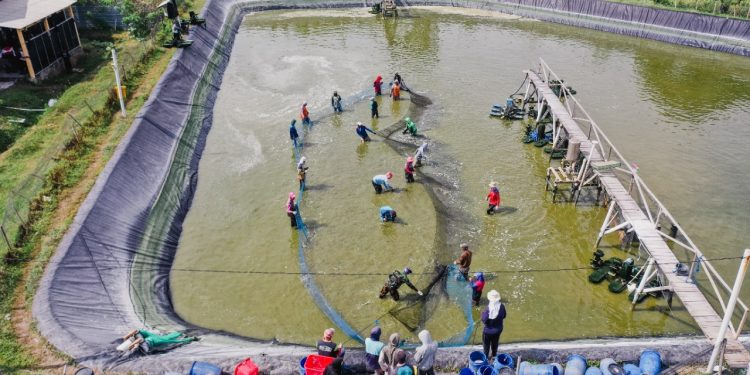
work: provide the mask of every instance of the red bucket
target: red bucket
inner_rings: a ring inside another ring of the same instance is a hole
[[[334,358],[333,357],[317,355],[318,354],[312,354],[307,357],[305,364],[305,371],[306,375],[322,375],[329,364],[333,362]]]

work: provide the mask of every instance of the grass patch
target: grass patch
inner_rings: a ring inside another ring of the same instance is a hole
[[[112,117],[119,112],[117,101],[109,95],[114,75],[107,63],[90,74],[89,79],[73,85],[61,95],[58,104],[39,117],[37,125],[20,138],[11,149],[0,157],[0,186],[15,186],[24,177],[17,174],[38,174],[33,179],[39,191],[23,194],[27,200],[26,219],[13,235],[16,248],[5,254],[0,262],[0,321],[0,373],[12,373],[24,370],[33,370],[38,361],[18,341],[9,318],[17,287],[24,278],[24,269],[29,270],[22,296],[28,301],[32,300],[45,266],[71,222],[80,201],[66,207],[66,212],[59,212],[61,202],[75,189],[83,189],[82,196],[91,188],[100,169],[89,171],[97,158],[109,159],[114,149],[147,99],[152,87],[165,69],[172,54],[161,49],[144,48],[142,43],[121,36],[116,42],[121,53],[121,62],[132,61],[124,83],[131,91],[143,84],[147,92],[128,101],[129,116],[124,119]],[[76,132],[69,132],[54,123],[68,117],[68,113],[74,113],[77,121]],[[38,162],[45,158],[50,161],[40,168]],[[0,193],[0,200],[8,196],[6,189]],[[97,164],[103,166],[105,161]]]

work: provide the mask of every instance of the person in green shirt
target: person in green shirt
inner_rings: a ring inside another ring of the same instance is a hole
[[[405,118],[406,127],[402,133],[405,134],[408,132],[413,136],[417,136],[417,128],[414,122],[408,117]]]

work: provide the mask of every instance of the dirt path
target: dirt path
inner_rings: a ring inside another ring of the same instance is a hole
[[[129,128],[141,107],[148,97],[169,63],[173,53],[167,52],[149,63],[151,68],[140,78],[141,85],[131,93],[128,104],[138,106],[129,110],[126,118],[120,117],[118,112],[109,124],[108,130],[92,154],[88,157],[91,161],[80,181],[73,187],[62,191],[58,200],[58,206],[53,215],[47,230],[31,257],[35,260],[43,249],[56,247],[99,175],[110,158],[114,149]],[[11,320],[18,342],[37,360],[37,365],[29,371],[60,374],[60,369],[73,361],[47,343],[46,339],[36,331],[31,311],[32,297],[38,285],[27,286],[32,271],[39,261],[32,261],[25,266],[23,278],[15,291]],[[26,292],[29,287],[32,293]]]

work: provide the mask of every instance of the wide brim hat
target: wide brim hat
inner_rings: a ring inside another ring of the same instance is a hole
[[[489,187],[496,187],[494,188],[498,187],[498,182],[494,181],[493,181],[489,183]]]

